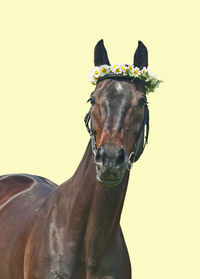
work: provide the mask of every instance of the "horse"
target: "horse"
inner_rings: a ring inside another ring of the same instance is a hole
[[[131,80],[126,76],[108,74],[99,79],[95,88],[90,97],[91,108],[85,119],[85,123],[90,135],[90,139],[82,159],[73,176],[59,186],[48,179],[38,176],[26,174],[17,174],[1,175],[0,180],[0,279],[131,279],[131,266],[129,256],[120,224],[120,218],[129,179],[129,175],[132,164],[138,160],[143,151],[148,137],[149,121],[149,114],[144,84],[139,79]],[[102,39],[96,45],[94,51],[94,60],[95,66],[110,65],[106,49]],[[134,65],[140,68],[148,66],[148,53],[145,45],[140,40],[134,56]]]

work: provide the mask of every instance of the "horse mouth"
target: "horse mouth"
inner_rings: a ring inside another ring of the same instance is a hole
[[[97,175],[96,177],[98,182],[99,182],[104,185],[108,187],[111,187],[119,185],[122,181],[122,179],[116,179],[112,180],[114,179],[110,180],[112,179],[106,180],[105,180],[101,178]]]

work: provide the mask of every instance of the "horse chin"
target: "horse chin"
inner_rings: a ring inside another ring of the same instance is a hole
[[[119,179],[113,180],[105,180],[101,178],[100,177],[97,173],[96,177],[97,181],[106,187],[114,187],[120,185],[123,179],[123,177]]]

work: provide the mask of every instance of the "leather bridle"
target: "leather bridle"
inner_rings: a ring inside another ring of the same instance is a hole
[[[134,150],[129,154],[128,161],[127,169],[130,171],[131,167],[132,169],[133,164],[136,160],[139,150],[141,142],[144,135],[143,150],[148,142],[149,130],[149,111],[148,106],[146,103],[144,106],[144,119],[142,129],[139,136],[138,137],[134,147]],[[95,156],[96,156],[97,150],[96,142],[94,132],[93,134],[91,118],[92,106],[89,111],[86,115],[84,119],[85,124],[91,139],[92,151],[94,155]]]

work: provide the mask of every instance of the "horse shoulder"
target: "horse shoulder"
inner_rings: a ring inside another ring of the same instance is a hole
[[[0,176],[0,233],[1,237],[0,248],[0,258],[2,259],[0,262],[0,278],[4,279],[17,278],[21,278],[21,273],[23,269],[23,257],[27,238],[31,231],[33,226],[32,221],[44,202],[52,191],[56,190],[56,185],[48,180],[41,177],[23,174],[16,174],[12,175]],[[10,267],[12,266],[17,268],[15,269]]]

